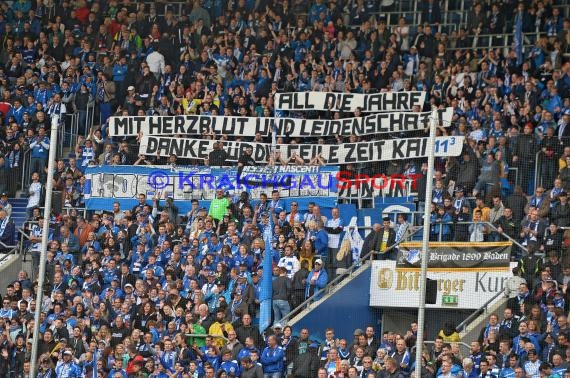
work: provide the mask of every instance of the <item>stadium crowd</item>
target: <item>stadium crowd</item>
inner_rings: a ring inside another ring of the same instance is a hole
[[[35,303],[36,284],[23,271],[3,294],[0,312],[0,376],[29,377],[31,344],[39,343],[39,377],[183,378],[204,377],[402,377],[412,374],[415,325],[403,336],[386,331],[380,339],[372,326],[337,339],[330,328],[325,335],[311,335],[306,328],[297,335],[279,321],[353,262],[353,255],[342,247],[343,220],[336,208],[327,219],[316,204],[300,210],[294,201],[285,206],[277,191],[252,201],[245,192],[236,199],[219,190],[208,210],[196,200],[187,214],[181,214],[172,199],[139,195],[137,206],[126,210],[111,201],[105,211],[82,214],[85,166],[94,165],[186,164],[228,166],[222,143],[232,136],[204,134],[221,142],[206,163],[173,156],[166,159],[139,155],[136,138],[109,139],[107,129],[110,115],[195,114],[261,116],[302,116],[274,112],[273,95],[279,91],[341,91],[363,93],[383,91],[420,90],[430,93],[424,110],[449,106],[454,108],[453,124],[437,132],[468,137],[461,157],[436,160],[431,223],[433,240],[500,241],[507,235],[522,246],[514,256],[519,263],[520,284],[501,321],[493,316],[465,360],[461,358],[452,327],[443,330],[425,356],[422,377],[566,376],[570,347],[566,322],[570,261],[564,253],[564,228],[570,226],[570,58],[570,22],[567,8],[553,0],[469,2],[467,22],[456,30],[441,25],[444,11],[437,0],[421,1],[421,25],[411,25],[403,15],[397,24],[388,25],[378,0],[194,1],[182,4],[180,15],[168,2],[17,0],[0,5],[0,246],[13,244],[16,232],[10,203],[24,180],[28,199],[28,239],[25,248],[32,255],[34,270],[39,265],[42,231],[41,222],[47,215],[53,225],[47,255],[45,301]],[[62,192],[63,213],[42,214],[50,140],[48,133],[52,116],[60,116],[65,138],[78,140],[71,154],[58,156],[54,176],[54,187]],[[364,239],[361,256],[404,240],[410,225],[402,214],[394,226],[388,218]],[[424,203],[426,165],[420,160],[343,166],[349,172],[421,174],[417,200]],[[258,331],[260,280],[266,274],[273,275],[273,324],[264,333]],[[516,48],[482,48],[489,33],[507,38],[519,21],[528,46],[520,63]],[[317,140],[283,139],[283,143],[339,143],[346,138],[333,135]],[[40,340],[32,340],[33,312],[41,305]],[[308,112],[303,117],[349,117],[350,113]],[[263,236],[273,219],[271,247],[266,245]],[[271,268],[262,265],[264,251],[274,254]],[[309,164],[298,157],[285,157],[281,163]],[[79,124],[78,135],[70,135],[73,119]],[[352,137],[345,139],[353,142],[381,136]],[[239,164],[253,164],[245,153]],[[25,165],[30,166],[30,177],[22,177]],[[394,258],[393,251],[380,258]],[[263,142],[261,134],[250,138]]]

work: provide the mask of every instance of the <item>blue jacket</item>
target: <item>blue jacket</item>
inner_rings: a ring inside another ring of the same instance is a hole
[[[9,246],[10,246],[14,245],[15,237],[16,230],[14,222],[10,219],[8,219],[3,231],[1,230],[1,226],[2,222],[0,220],[0,241],[5,244]],[[0,246],[0,249],[2,249],[2,246]]]
[[[285,355],[283,350],[280,346],[276,346],[273,350],[268,345],[263,351],[260,360],[263,365],[263,370],[264,374],[270,374],[274,373],[283,372],[284,368],[284,357]]]
[[[40,141],[39,142],[36,138],[31,142],[29,147],[31,148],[32,152],[31,158],[38,158],[47,159],[49,155],[50,139],[46,136]]]
[[[321,269],[320,273],[315,283],[315,292],[316,292],[322,289],[327,286],[328,280],[328,276],[326,270],[322,269]],[[307,299],[309,296],[310,291],[311,287],[311,278],[315,272],[314,268],[309,274],[307,277],[306,282],[305,298]],[[323,293],[319,293],[315,298],[316,300],[320,299],[323,295]]]
[[[315,235],[315,239],[314,244],[316,252],[321,255],[328,256],[328,235],[324,229],[320,229]]]

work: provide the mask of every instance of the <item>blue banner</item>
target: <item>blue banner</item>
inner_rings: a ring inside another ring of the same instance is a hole
[[[229,193],[237,200],[242,191],[248,192],[253,201],[260,198],[261,192],[270,195],[274,189],[278,189],[287,207],[292,200],[298,202],[301,210],[306,209],[311,201],[324,208],[331,208],[336,205],[338,194],[337,167],[282,166],[268,167],[245,167],[238,178],[237,168],[182,167],[158,166],[101,166],[86,168],[86,186],[84,190],[86,206],[88,210],[111,210],[113,202],[118,201],[123,209],[131,208],[137,204],[137,196],[142,193],[150,200],[160,192],[162,199],[173,198],[182,215],[191,209],[191,200],[196,199],[200,202],[200,206],[209,207],[210,202],[215,196],[216,189],[220,188]]]
[[[265,247],[262,266],[263,266],[263,270],[260,295],[259,294],[260,307],[259,330],[261,334],[271,325],[272,313],[272,295],[273,265],[273,250],[272,245],[273,223],[273,216],[268,216],[269,221],[263,232]]]
[[[517,66],[522,65],[523,61],[523,39],[522,26],[523,16],[522,12],[517,12],[515,22],[515,29],[514,36],[515,50],[517,57]]]

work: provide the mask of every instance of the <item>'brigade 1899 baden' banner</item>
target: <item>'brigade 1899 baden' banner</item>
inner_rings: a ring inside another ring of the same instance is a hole
[[[455,242],[431,242],[427,253],[428,261],[428,270],[436,271],[465,270],[509,270],[512,242],[477,243]],[[396,269],[420,270],[422,254],[422,244],[419,242],[401,243],[398,252]]]

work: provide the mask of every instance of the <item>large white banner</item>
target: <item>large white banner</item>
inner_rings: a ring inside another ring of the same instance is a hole
[[[437,281],[437,295],[436,304],[427,304],[426,307],[438,308],[478,309],[499,292],[504,290],[508,278],[512,276],[512,271],[508,268],[500,271],[487,271],[483,270],[471,271],[449,269],[449,271],[428,271],[427,278]],[[383,261],[374,261],[371,269],[370,306],[383,307],[417,308],[419,304],[420,270],[396,269],[396,261],[385,260]],[[512,269],[517,263],[511,263]]]
[[[385,92],[369,94],[324,92],[302,92],[280,93],[275,93],[275,106],[277,110],[296,111],[308,111],[312,110],[321,111],[329,110],[333,111],[352,112],[360,108],[363,112],[410,111],[414,110],[414,107],[422,108],[425,102],[427,96],[427,92],[407,91],[401,92]]]
[[[134,136],[140,133],[144,135],[164,136],[173,135],[193,136],[202,135],[213,132],[217,135],[240,136],[254,137],[258,132],[263,136],[269,136],[275,124],[277,136],[302,137],[327,137],[335,135],[348,136],[423,130],[428,128],[431,117],[431,112],[392,112],[371,114],[367,116],[337,119],[305,119],[289,118],[255,117],[221,116],[198,115],[111,117],[109,121],[109,133],[111,137]],[[451,125],[453,113],[452,107],[439,110],[439,125],[446,127]]]
[[[301,158],[307,164],[315,157],[319,157],[327,165],[335,165],[353,163],[420,158],[427,156],[428,138],[406,138],[402,139],[392,139],[333,145],[307,144],[276,144],[276,150],[281,154],[282,160],[287,161],[295,155]],[[207,159],[216,141],[199,139],[166,137],[143,135],[140,142],[139,154],[166,157],[173,155],[183,158],[202,160]],[[259,164],[267,164],[271,155],[272,145],[263,143],[234,142],[224,141],[223,149],[227,152],[229,162],[236,162],[248,146],[253,148],[252,158]],[[436,156],[444,157],[460,155],[463,147],[464,137],[437,137],[435,145]],[[317,162],[312,165],[319,165]]]

